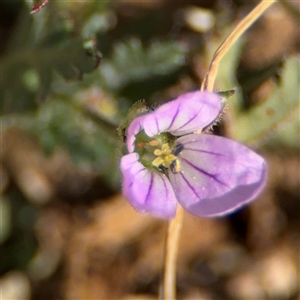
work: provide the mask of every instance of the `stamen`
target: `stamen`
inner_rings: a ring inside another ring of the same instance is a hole
[[[135,145],[139,148],[143,148],[145,144],[144,142],[139,142]]]
[[[154,150],[154,155],[159,156],[161,156],[163,154],[161,150],[157,149]]]
[[[155,154],[153,155],[159,156],[155,159],[154,159],[152,163],[155,167],[160,168],[161,166],[164,168],[170,168],[170,167],[173,163],[173,169],[179,171],[179,170],[174,162],[175,160],[176,162],[177,158],[172,152],[168,144],[169,143],[166,143],[162,145],[161,150],[159,149],[155,149],[153,153]]]
[[[154,161],[153,159],[152,165],[153,163],[153,166],[157,167],[158,169],[160,165],[164,165],[164,161],[161,157],[157,157]]]
[[[149,142],[149,145],[154,147],[158,145],[158,141],[157,140],[153,140]]]

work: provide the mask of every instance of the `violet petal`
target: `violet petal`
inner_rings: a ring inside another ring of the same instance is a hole
[[[123,177],[123,194],[134,208],[139,212],[150,213],[159,217],[168,218],[174,217],[176,212],[177,201],[172,187],[168,179],[165,175],[152,172],[143,166],[138,160],[139,156],[135,152],[122,157],[120,167]]]
[[[227,139],[222,137],[204,134],[191,134],[178,139],[176,142],[182,144],[184,149],[179,153],[180,168],[180,172],[173,174],[171,171],[169,177],[179,203],[188,211],[193,214],[199,216],[219,216],[227,214],[237,209],[253,200],[263,188],[265,181],[266,166],[263,158],[245,146],[235,141]]]
[[[196,91],[196,92],[187,93],[180,96],[176,99],[161,106],[153,112],[145,116],[142,124],[147,135],[151,137],[159,133],[167,131],[176,136],[187,134],[203,128],[212,123],[218,116],[221,110],[221,98],[216,94],[209,92]]]

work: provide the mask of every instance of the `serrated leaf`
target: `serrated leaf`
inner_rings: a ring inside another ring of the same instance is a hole
[[[255,144],[265,139],[280,126],[285,122],[288,121],[290,116],[295,110],[299,112],[299,102],[300,98],[299,91],[300,77],[299,79],[300,62],[298,57],[290,57],[285,63],[282,73],[281,84],[272,93],[267,99],[257,106],[251,108],[247,111],[243,111],[235,112],[231,119],[232,122],[231,127],[231,131],[232,137],[242,142],[250,144]],[[237,104],[232,103],[232,106]]]
[[[53,71],[57,72],[66,79],[80,79],[84,73],[93,71],[99,64],[101,56],[95,47],[85,48],[86,43],[80,38],[75,39],[67,39],[63,42],[59,44],[56,43],[48,47],[35,47],[24,52],[17,57],[8,57],[2,63],[4,76],[1,77],[1,86],[5,86],[3,93],[4,102],[3,107],[3,112],[16,112],[35,108],[37,103],[31,101],[38,96],[42,97],[49,91],[53,77]],[[37,85],[32,83],[32,78],[40,83]],[[29,74],[34,74],[34,77],[28,77]]]
[[[37,106],[51,90],[54,73],[58,73],[66,79],[81,79],[83,74],[93,71],[99,64],[101,56],[96,46],[96,40],[92,39],[86,40],[79,36],[72,36],[69,28],[63,24],[64,20],[60,16],[52,15],[47,11],[47,14],[38,14],[33,17],[29,15],[26,9],[21,14],[10,43],[0,62],[2,75],[0,79],[1,86],[5,87],[1,96],[3,97],[2,113],[22,112],[22,111],[35,109]],[[57,24],[54,27],[55,19]]]
[[[69,155],[73,162],[86,170],[93,171],[103,177],[110,185],[115,187],[119,185],[119,181],[117,151],[117,142],[112,138],[118,134],[115,128],[113,132],[107,133],[88,116],[80,108],[73,105],[70,101],[57,98],[44,105],[39,109],[35,126],[32,130],[39,138],[47,153],[51,154],[55,149],[60,148],[64,149]]]
[[[96,50],[95,43],[89,43],[89,46],[87,46],[88,42],[81,39],[77,39],[75,40],[69,40],[59,49],[60,55],[54,58],[52,66],[58,71],[60,75],[67,79],[71,79],[75,80],[77,79],[81,79],[84,73],[88,73],[92,71],[97,68],[100,62],[101,56],[100,52]]]
[[[177,42],[171,41],[162,41],[151,44],[148,48],[144,48],[140,40],[136,39],[131,39],[124,43],[118,43],[114,48],[110,59],[103,59],[101,66],[100,73],[103,85],[107,86],[108,89],[117,91],[134,82],[142,82],[153,77],[165,76],[177,70],[185,65],[185,58],[187,51],[183,45]]]

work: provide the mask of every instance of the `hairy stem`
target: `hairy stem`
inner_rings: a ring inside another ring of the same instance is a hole
[[[176,299],[176,266],[178,249],[183,217],[184,211],[182,207],[178,204],[177,212],[175,218],[169,221],[165,250],[165,263],[164,276],[163,295],[163,299],[167,300]]]

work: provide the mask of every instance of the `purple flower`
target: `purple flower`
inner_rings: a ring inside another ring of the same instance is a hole
[[[122,157],[120,166],[123,177],[123,194],[137,211],[149,213],[161,217],[168,218],[175,217],[177,201],[182,205],[184,209],[195,215],[207,217],[225,215],[238,209],[253,200],[263,188],[265,180],[266,167],[264,159],[240,143],[223,137],[202,133],[201,130],[210,125],[218,118],[222,109],[221,97],[213,93],[197,91],[185,94],[149,113],[139,116],[130,123],[126,133],[128,154]]]

